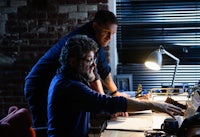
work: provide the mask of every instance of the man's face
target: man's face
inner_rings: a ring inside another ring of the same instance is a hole
[[[117,24],[107,23],[105,24],[107,25],[102,25],[102,26],[95,22],[94,21],[93,27],[95,31],[95,36],[97,40],[97,41],[101,46],[106,47],[109,43],[111,39],[111,38],[117,31]]]
[[[95,60],[95,55],[93,51],[89,51],[91,52],[86,53],[84,57],[84,59],[83,57],[80,61],[79,72],[87,81],[88,79],[88,82],[91,82],[95,80],[94,69],[96,65],[95,62],[96,58]]]

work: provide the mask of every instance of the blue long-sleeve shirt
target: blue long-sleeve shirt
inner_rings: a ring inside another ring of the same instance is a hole
[[[25,81],[24,89],[24,93],[29,105],[29,107],[32,113],[33,118],[33,122],[35,126],[45,126],[46,124],[45,120],[47,116],[46,111],[47,94],[49,86],[50,83],[53,77],[56,73],[56,70],[60,67],[59,58],[62,47],[63,47],[69,38],[77,34],[83,34],[96,40],[94,37],[95,33],[92,27],[92,22],[90,22],[73,31],[64,37],[60,40],[47,51],[38,61],[32,68],[28,75],[26,76]],[[108,74],[110,73],[111,69],[106,60],[104,52],[104,50],[99,44],[99,49],[97,57],[97,65],[98,73],[102,79],[105,79]],[[43,113],[40,112],[43,111]]]
[[[47,79],[48,76],[52,78],[55,74],[56,73],[56,69],[60,67],[60,64],[58,60],[59,58],[62,47],[64,46],[68,39],[75,35],[79,34],[83,34],[89,36],[87,37],[93,38],[96,42],[96,40],[94,37],[95,34],[92,27],[92,22],[90,22],[85,25],[73,31],[64,37],[60,40],[47,51],[38,61],[33,67],[30,72],[26,77],[25,80],[28,79],[34,79],[39,81],[40,79],[38,78]],[[102,79],[105,79],[108,74],[110,73],[111,69],[106,60],[104,50],[99,44],[99,49],[97,57],[98,59],[98,65],[97,63],[98,72]]]
[[[126,112],[127,106],[127,100],[123,97],[110,97],[106,95],[102,95],[91,89],[86,85],[81,82],[77,81],[78,80],[69,79],[61,74],[57,74],[53,79],[50,86],[49,90],[48,99],[48,137],[86,137],[88,133],[89,126],[90,112],[95,112],[103,110],[107,112],[113,113],[120,112]]]

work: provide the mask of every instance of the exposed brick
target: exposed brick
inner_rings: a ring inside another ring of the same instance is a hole
[[[37,22],[38,20],[38,25],[41,29],[42,28],[46,25],[49,23],[46,23],[50,21],[49,20],[43,19],[38,19]],[[37,30],[39,30],[38,28]]]
[[[7,6],[7,1],[3,0],[4,1],[1,0],[0,3],[0,7],[4,7]]]
[[[29,7],[27,6],[22,6],[18,7],[18,14],[23,13],[27,13],[29,11]]]
[[[54,26],[48,26],[48,32],[50,32],[50,33],[55,31],[55,30]]]
[[[77,25],[79,27],[86,23],[90,21],[89,19],[80,20],[79,18]]]
[[[87,3],[108,3],[108,0],[87,0]]]
[[[44,45],[42,46],[47,45],[47,40],[36,40],[32,39],[31,41],[30,39],[30,45]]]
[[[26,26],[13,26],[12,29],[11,29],[7,32],[14,33],[21,33],[19,32],[23,33],[21,32],[27,32],[27,30],[28,30]]]
[[[7,13],[8,20],[17,20],[18,16],[16,13],[9,13],[8,15]]]
[[[108,10],[108,5],[106,4],[99,4],[98,6],[98,10]]]
[[[58,5],[48,5],[47,12],[48,10],[48,13],[56,12],[55,13],[58,11],[57,6]]]
[[[39,19],[43,20],[47,19],[47,13],[45,12],[40,12],[42,11],[39,12],[35,15],[37,19]]]
[[[13,7],[17,7],[27,5],[27,0],[16,0],[18,1],[14,0],[10,0],[10,6]]]
[[[35,12],[31,10],[29,11],[28,11],[24,13],[20,13],[20,14],[24,14],[26,15],[23,15],[27,17],[23,19],[25,19],[29,20],[28,19],[34,20],[32,19],[37,20],[37,12]]]
[[[55,40],[50,39],[49,41],[48,39],[48,43],[49,45],[53,45],[59,40],[57,39],[53,39]],[[66,34],[66,33],[65,32],[65,34]]]
[[[39,33],[39,38],[42,39],[50,39],[55,37],[54,33]]]
[[[63,13],[76,12],[77,10],[77,5],[60,5],[58,9],[58,13]]]
[[[16,58],[15,62],[11,65],[0,66],[0,117],[6,116],[9,106],[16,105],[20,107],[28,107],[27,103],[24,97],[23,89],[24,85],[24,79],[38,59],[54,44],[62,37],[71,31],[89,21],[93,18],[97,10],[97,9],[101,9],[108,8],[107,4],[107,0],[52,0],[46,5],[42,8],[39,8],[37,4],[30,1],[24,0],[11,0],[12,6],[8,7],[0,7],[0,13],[4,13],[3,15],[1,14],[1,26],[4,26],[1,32],[2,36],[0,39],[0,48],[1,54],[11,57]],[[6,3],[0,3],[0,5],[4,5]],[[19,3],[12,4],[17,1]]]
[[[82,4],[78,5],[78,12],[82,12],[93,11],[97,11],[97,5],[91,5]]]
[[[58,14],[56,13],[48,13],[47,18],[48,16],[48,19],[54,18],[58,18]],[[67,14],[60,14],[60,16],[65,15]]]
[[[3,8],[2,6],[1,11],[4,13],[16,13],[17,11],[17,7],[5,7]]]
[[[49,24],[54,25],[58,25],[58,23],[57,19],[54,18],[53,20],[53,18],[48,20]],[[42,21],[42,23],[43,23],[43,22]]]
[[[37,39],[38,38],[38,34],[37,33],[33,33],[25,32],[27,33],[23,33],[19,36],[23,39],[34,39],[32,38]]]
[[[87,3],[87,0],[74,0],[77,2],[73,4],[82,4]]]
[[[73,13],[69,13],[69,19],[81,19],[82,20],[87,18],[88,16],[87,12],[71,12]]]
[[[79,4],[86,3],[88,1],[86,0],[58,0],[59,2],[59,4]]]

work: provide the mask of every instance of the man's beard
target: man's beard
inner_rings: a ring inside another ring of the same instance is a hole
[[[91,82],[95,80],[95,76],[94,73],[85,73],[81,75],[85,78],[86,81],[87,79],[87,82]]]

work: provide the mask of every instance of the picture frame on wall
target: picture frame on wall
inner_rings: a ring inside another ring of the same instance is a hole
[[[114,76],[114,81],[117,87],[118,87],[118,91],[123,91],[121,92],[126,91],[132,91],[133,89],[132,78],[132,74],[119,74]]]

